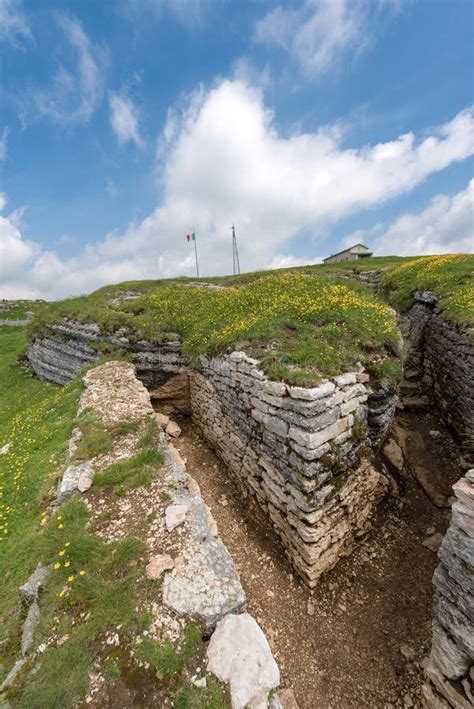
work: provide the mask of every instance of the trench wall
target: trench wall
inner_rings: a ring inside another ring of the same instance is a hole
[[[431,654],[425,669],[426,681],[422,689],[424,709],[467,709],[474,706],[474,573],[474,469],[470,471],[453,486],[456,499],[452,508],[452,519],[439,551],[440,563],[434,574],[434,616]]]
[[[319,576],[334,566],[339,558],[351,552],[357,539],[369,529],[371,516],[386,489],[386,479],[370,463],[372,448],[378,445],[392,419],[395,397],[395,391],[373,393],[368,384],[368,376],[364,371],[344,373],[313,388],[302,388],[268,380],[260,369],[258,361],[241,352],[235,352],[227,356],[210,359],[202,356],[199,369],[191,372],[191,405],[194,418],[204,436],[225,463],[244,496],[252,496],[273,525],[293,566],[309,586],[314,586]]]
[[[447,321],[436,307],[436,300],[432,293],[418,294],[419,300],[402,319],[403,334],[409,346],[407,366],[417,370],[421,381],[447,422],[457,435],[461,447],[468,456],[474,452],[474,348],[470,342],[468,330],[458,327]]]
[[[384,437],[393,418],[396,400],[396,388],[371,390],[368,373],[362,371],[344,373],[313,388],[296,387],[268,380],[259,367],[259,362],[240,352],[212,359],[201,357],[198,366],[192,370],[182,353],[179,339],[157,345],[145,341],[131,342],[125,337],[102,336],[97,326],[65,321],[30,345],[28,355],[32,368],[40,378],[63,384],[70,380],[86,365],[96,360],[104,343],[128,349],[139,379],[151,390],[152,398],[174,399],[178,380],[183,402],[187,395],[187,371],[190,379],[191,411],[204,436],[225,463],[244,494],[254,497],[279,536],[294,567],[310,586],[342,556],[350,553],[357,538],[369,529],[371,516],[384,493],[386,480],[370,463],[372,453]]]

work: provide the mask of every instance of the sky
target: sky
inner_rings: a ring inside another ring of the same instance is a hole
[[[0,298],[60,298],[88,292],[108,283],[195,274],[193,243],[186,242],[186,233],[196,232],[201,276],[232,273],[231,225],[235,224],[242,271],[313,263],[354,243],[363,242],[378,256],[473,252],[474,154],[474,1],[465,0],[101,0],[0,0]]]

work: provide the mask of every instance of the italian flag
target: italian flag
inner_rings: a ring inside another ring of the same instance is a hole
[[[196,237],[194,231],[191,235],[189,234],[186,235],[186,238],[187,242],[194,241],[196,240]]]

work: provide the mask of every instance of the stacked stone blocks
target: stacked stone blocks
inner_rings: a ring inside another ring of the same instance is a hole
[[[453,486],[456,499],[453,505],[451,523],[439,550],[440,563],[433,575],[434,593],[434,616],[431,654],[425,670],[426,680],[422,690],[424,709],[467,709],[474,705],[474,549],[474,469],[470,471]]]
[[[340,557],[350,553],[357,538],[366,532],[370,525],[370,518],[385,491],[385,478],[373,468],[368,459],[371,453],[368,421],[370,389],[365,371],[345,373],[309,389],[269,380],[259,368],[259,362],[242,352],[234,352],[226,356],[214,358],[200,357],[199,368],[191,371],[191,405],[195,421],[236,480],[243,495],[252,495],[271,521],[293,565],[309,586],[314,586],[321,573],[333,567]]]

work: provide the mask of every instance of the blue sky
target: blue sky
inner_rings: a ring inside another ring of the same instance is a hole
[[[0,0],[1,83],[0,150],[0,297],[64,297],[119,280],[193,274],[193,255],[184,238],[187,231],[196,229],[203,274],[228,273],[232,267],[229,225],[235,222],[244,270],[312,262],[355,241],[364,241],[379,255],[473,251],[473,48],[474,4],[469,0],[299,0],[280,2],[257,0]]]

